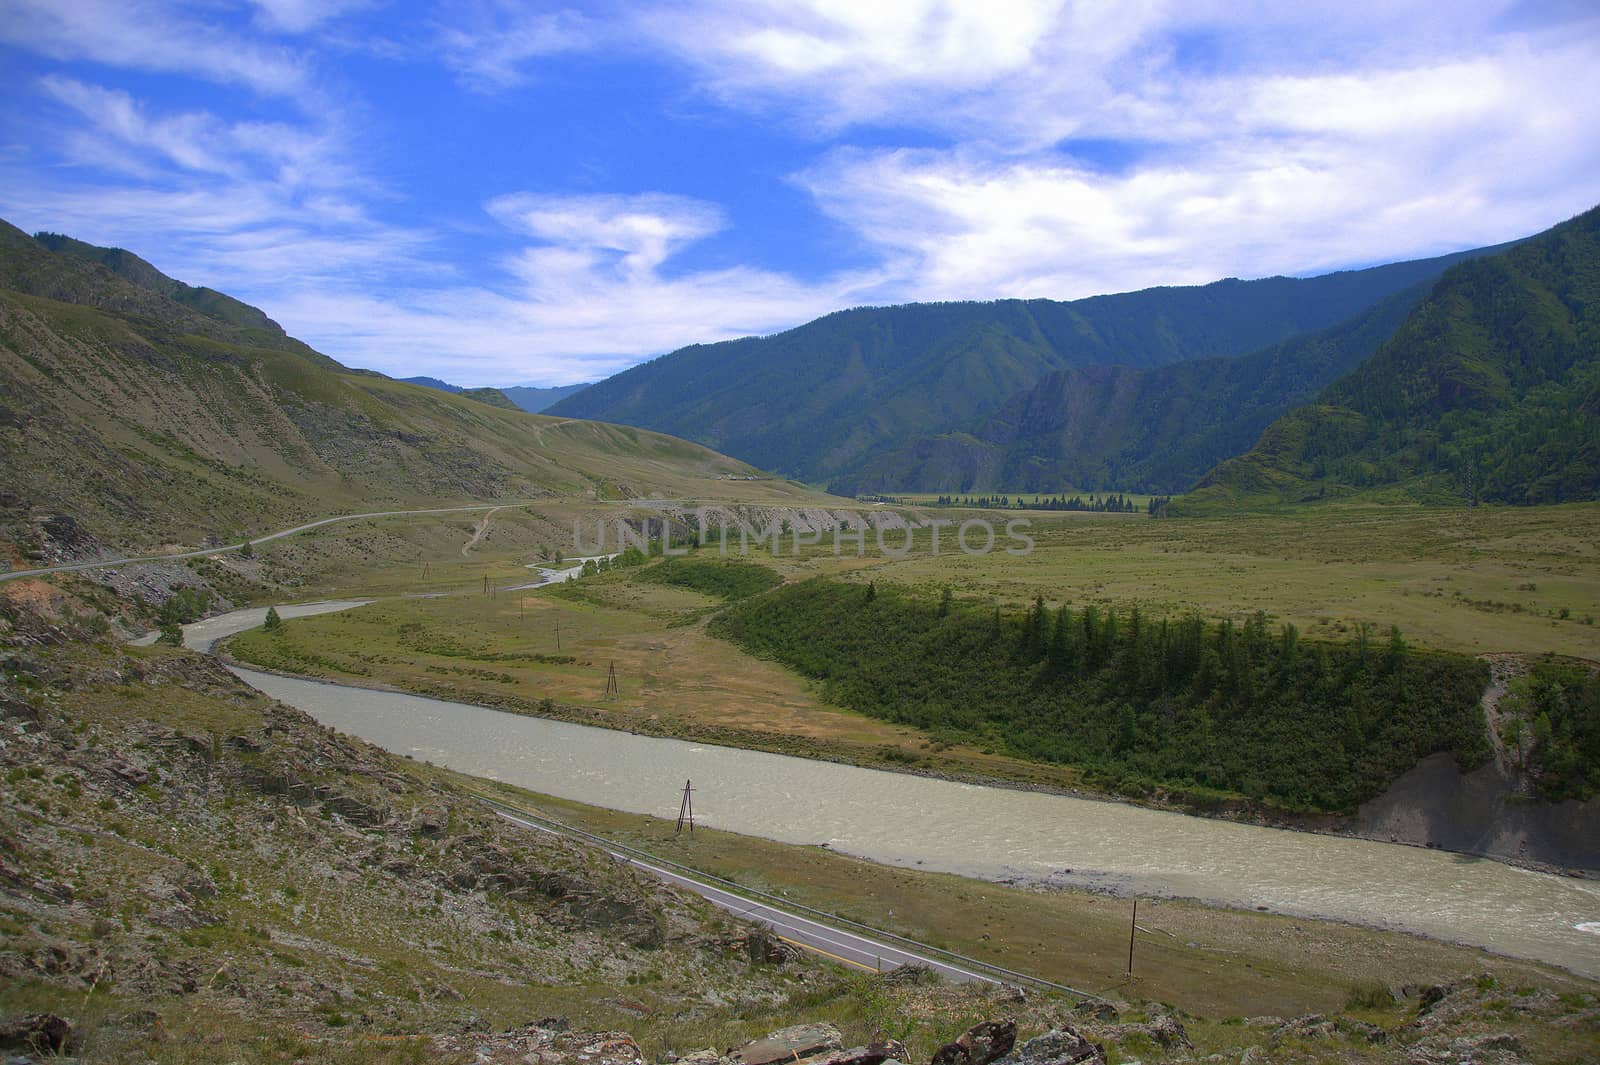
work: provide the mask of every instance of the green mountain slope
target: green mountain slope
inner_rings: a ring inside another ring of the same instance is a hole
[[[346,368],[286,335],[262,313],[212,291],[181,286],[133,255],[52,238],[44,243],[0,222],[0,534],[42,512],[65,512],[109,544],[146,545],[264,531],[321,515],[452,502],[591,494],[697,496],[752,468],[691,443],[639,429],[532,415]],[[776,481],[744,486],[775,497],[800,491]]]
[[[1405,289],[1336,327],[1301,335],[1241,357],[1191,360],[1145,370],[1113,365],[1056,370],[1016,397],[970,432],[927,438],[873,458],[856,474],[834,482],[837,491],[1057,491],[1067,486],[1085,490],[1129,490],[1162,493],[1180,492],[1217,463],[1248,448],[1272,420],[1367,359],[1430,290],[1431,281]]]
[[[856,472],[876,456],[920,437],[967,430],[1056,369],[1112,364],[1145,369],[1191,359],[1236,356],[1334,325],[1409,287],[1427,281],[1461,258],[1457,255],[1304,279],[1227,280],[1200,287],[1161,288],[1067,302],[1045,300],[931,304],[843,311],[775,336],[692,346],[616,375],[552,407],[550,412],[640,425],[694,439],[760,466],[822,482]]]
[[[1252,450],[1219,466],[1201,479],[1188,505],[1194,508],[1244,501],[1282,502],[1398,487],[1407,497],[1532,504],[1600,498],[1600,211],[1598,207],[1507,252],[1451,268],[1400,329],[1371,359],[1320,393],[1316,403],[1294,410],[1270,425]]]

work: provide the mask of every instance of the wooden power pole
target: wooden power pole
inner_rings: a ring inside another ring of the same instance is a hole
[[[691,836],[694,830],[694,817],[692,805],[692,797],[693,789],[691,780],[686,780],[680,807],[675,834],[681,834],[686,825]]]
[[[605,698],[612,699],[620,697],[620,686],[617,674],[615,668],[614,660],[612,660],[609,665]]]
[[[1128,954],[1127,975],[1131,980],[1133,974],[1135,933],[1137,926],[1137,898],[1133,898],[1132,917],[1130,923],[1130,930]]]

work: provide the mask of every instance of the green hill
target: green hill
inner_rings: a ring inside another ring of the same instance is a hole
[[[1321,392],[1315,403],[1292,411],[1270,425],[1251,451],[1221,464],[1201,479],[1186,505],[1194,509],[1244,502],[1291,502],[1334,495],[1394,492],[1416,499],[1533,504],[1600,498],[1600,211],[1599,207],[1501,254],[1454,266],[1374,357]]]
[[[1056,370],[1108,365],[1149,368],[1195,359],[1235,357],[1336,325],[1404,290],[1430,280],[1471,252],[1307,279],[1224,280],[1206,286],[1164,288],[1064,302],[1045,300],[927,304],[841,311],[779,335],[684,348],[596,384],[550,408],[552,413],[617,421],[681,435],[761,466],[813,481],[846,483],[881,455],[921,438],[969,431]]]
[[[173,281],[133,254],[52,236],[36,239],[0,222],[0,541],[39,514],[64,513],[109,544],[201,543],[207,535],[249,534],[320,516],[352,511],[555,495],[700,496],[755,470],[699,445],[634,428],[539,416],[345,367],[287,335],[264,314],[223,294]],[[741,482],[744,492],[779,498],[806,493],[782,482]]]
[[[1215,464],[1248,448],[1271,421],[1369,357],[1431,288],[1431,281],[1401,291],[1336,327],[1300,335],[1242,357],[1190,360],[1144,370],[1118,365],[1057,369],[1011,400],[971,432],[929,437],[873,458],[858,473],[834,482],[836,492],[1055,491],[1069,485],[1082,490],[1126,490],[1170,494],[1184,490]]]

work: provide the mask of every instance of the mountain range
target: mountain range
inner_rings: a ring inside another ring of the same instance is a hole
[[[1294,404],[1312,399],[1319,389],[1369,357],[1429,290],[1427,282],[1407,288],[1337,326],[1300,335],[1240,357],[1188,360],[1148,369],[1106,364],[1057,370],[1011,398],[971,432],[929,436],[874,457],[857,472],[833,483],[842,492],[1058,491],[1063,487],[1172,494],[1184,491],[1213,466],[1249,448],[1274,418]]]
[[[1417,499],[1541,503],[1600,497],[1600,236],[1600,208],[1519,243],[1308,279],[1235,280],[1080,300],[935,304],[842,311],[783,334],[687,348],[593,385],[556,389],[462,389],[432,378],[409,383],[346,367],[293,338],[257,307],[168,277],[134,253],[0,224],[0,525],[14,525],[41,511],[66,511],[111,541],[149,543],[236,532],[356,507],[655,489],[693,496],[707,481],[776,468],[851,492],[1129,490],[1190,494],[1183,508],[1284,503],[1364,492]],[[546,418],[516,408],[553,400]]]
[[[691,346],[620,373],[552,406],[549,413],[621,422],[686,436],[760,466],[843,490],[1030,488],[1183,488],[1216,462],[1248,446],[1267,423],[1366,357],[1447,267],[1500,249],[1479,250],[1310,278],[1230,279],[1196,287],[1171,287],[1064,302],[1044,300],[925,304],[842,311],[774,336]],[[1223,361],[1254,354],[1255,361],[1234,369]]]

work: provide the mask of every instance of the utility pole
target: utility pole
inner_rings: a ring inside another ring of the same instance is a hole
[[[692,806],[692,797],[693,789],[691,780],[686,780],[680,807],[680,811],[677,821],[675,835],[681,834],[686,824],[692,837],[694,829],[694,816]]]
[[[1133,898],[1131,923],[1130,928],[1127,973],[1127,977],[1131,979],[1133,974],[1134,954],[1134,940],[1137,923],[1137,898]]]
[[[605,698],[608,699],[620,698],[620,686],[617,674],[615,668],[614,660],[612,660],[609,665],[606,691]]]
[[[556,646],[558,653],[561,649],[561,641],[559,620],[558,618],[555,624]]]

